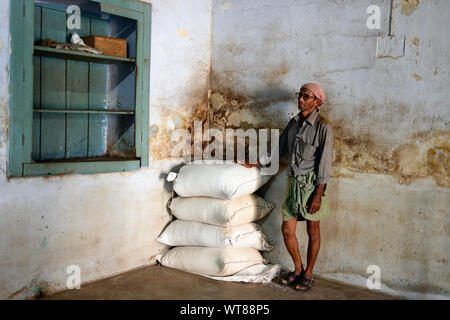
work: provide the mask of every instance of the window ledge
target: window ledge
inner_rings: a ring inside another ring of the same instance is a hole
[[[24,177],[31,176],[44,176],[60,174],[82,174],[105,173],[114,172],[137,171],[140,167],[140,159],[134,160],[103,161],[89,161],[67,162],[51,162],[29,163],[24,163]]]

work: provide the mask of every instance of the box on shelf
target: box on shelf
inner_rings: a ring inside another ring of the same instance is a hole
[[[126,39],[106,37],[102,36],[90,36],[88,37],[82,37],[85,44],[95,48],[102,51],[104,55],[107,55],[120,57],[127,58],[127,43]]]

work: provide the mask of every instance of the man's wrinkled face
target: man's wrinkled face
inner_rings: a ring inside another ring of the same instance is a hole
[[[320,101],[319,99],[315,98],[315,97],[311,90],[304,88],[303,88],[298,95],[298,107],[300,111],[307,111],[315,109],[318,105]]]

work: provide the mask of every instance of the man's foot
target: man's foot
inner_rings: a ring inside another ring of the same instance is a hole
[[[281,278],[281,283],[286,285],[297,284],[302,276],[303,272],[302,270],[300,274],[296,274],[294,270],[293,272],[289,272],[287,276]]]
[[[298,281],[298,284],[296,284],[295,289],[296,291],[300,291],[305,292],[311,289],[314,281],[312,278],[306,278],[303,274]]]

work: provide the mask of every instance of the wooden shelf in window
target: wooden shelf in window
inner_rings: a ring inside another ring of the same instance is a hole
[[[129,115],[134,114],[134,110],[100,110],[80,109],[33,109],[33,112],[46,113],[74,113],[95,114],[124,114]]]
[[[41,46],[34,46],[34,55],[55,58],[75,60],[80,61],[100,63],[104,64],[117,63],[134,63],[136,59],[96,54],[59,49]]]

